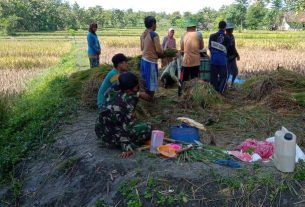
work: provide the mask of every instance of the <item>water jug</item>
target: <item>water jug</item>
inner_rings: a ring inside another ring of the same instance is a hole
[[[164,134],[164,132],[159,130],[153,130],[151,136],[151,143],[150,152],[156,154],[157,152],[157,148],[161,145],[163,144]]]
[[[282,129],[276,132],[275,135],[274,148],[275,146],[274,159],[274,163],[276,167],[279,171],[286,172],[293,172],[295,167],[296,146],[296,137],[293,133],[289,131],[284,127],[282,127]]]

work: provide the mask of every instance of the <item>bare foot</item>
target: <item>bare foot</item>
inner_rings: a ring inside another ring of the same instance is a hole
[[[122,152],[119,156],[119,157],[124,159],[129,157],[135,154],[134,153],[133,151],[125,151],[127,152]]]

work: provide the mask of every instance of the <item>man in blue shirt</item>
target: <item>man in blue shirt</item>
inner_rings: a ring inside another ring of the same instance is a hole
[[[112,57],[113,68],[111,70],[106,76],[103,81],[99,89],[97,99],[97,103],[99,110],[105,102],[105,96],[109,89],[113,84],[117,83],[119,74],[123,72],[127,71],[128,67],[128,61],[127,57],[123,54],[122,53],[118,53]]]
[[[222,94],[226,88],[226,84],[228,75],[227,64],[227,51],[230,45],[230,39],[225,33],[226,26],[226,22],[225,21],[221,21],[220,23],[219,21],[219,31],[216,33],[210,35],[209,42],[209,47],[211,54],[211,82],[214,87],[218,92]]]

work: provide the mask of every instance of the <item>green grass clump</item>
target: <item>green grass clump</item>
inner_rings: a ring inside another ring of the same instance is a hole
[[[297,102],[299,105],[304,106],[305,106],[305,92],[301,92],[297,93],[293,93],[293,97]]]
[[[0,101],[0,127],[2,126],[7,118],[8,114],[8,103],[4,98],[0,97],[1,98]]]
[[[96,200],[95,207],[110,207],[110,205],[109,205],[103,200],[98,200],[97,202]]]
[[[135,179],[122,183],[122,184],[119,189],[119,191],[126,200],[127,202],[127,206],[130,207],[140,207],[142,206],[142,202],[141,202],[139,193],[137,187],[139,180]]]
[[[294,173],[294,177],[293,175],[294,179],[296,179],[298,181],[304,181],[305,179],[305,162],[301,160],[300,160],[298,164],[297,163],[295,171]]]
[[[68,75],[76,69],[76,50],[73,50],[71,53],[62,58],[59,64],[49,69],[43,74],[32,81],[25,93],[18,98],[11,107],[7,120],[0,129],[0,179],[7,178],[8,173],[12,170],[14,165],[15,165],[41,144],[46,142],[51,132],[55,129],[62,118],[75,110],[76,104],[75,99],[68,98],[63,95],[63,86],[68,80]]]

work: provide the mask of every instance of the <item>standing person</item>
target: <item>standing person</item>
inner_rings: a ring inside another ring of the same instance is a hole
[[[112,89],[107,95],[105,103],[100,110],[98,119],[95,128],[96,135],[100,139],[107,145],[111,148],[116,147],[121,148],[122,152],[121,157],[124,158],[128,157],[134,154],[134,151],[137,146],[144,144],[144,142],[150,139],[152,129],[151,125],[144,123],[138,122],[135,118],[134,114],[139,98],[139,86],[138,79],[133,73],[129,72],[125,72],[119,75],[119,90]]]
[[[209,42],[209,47],[211,55],[211,82],[215,89],[216,90],[220,93],[224,93],[224,92],[226,85],[228,75],[227,66],[227,51],[229,47],[230,43],[230,39],[229,38],[225,33],[226,23],[225,21],[221,21],[220,23],[219,21],[219,31],[216,33],[210,35]]]
[[[113,68],[111,70],[106,76],[103,81],[99,89],[97,97],[97,104],[99,109],[101,109],[102,105],[105,103],[105,99],[106,93],[111,86],[118,81],[118,77],[120,73],[127,71],[128,67],[128,61],[127,57],[123,54],[122,53],[118,53],[112,57]]]
[[[199,76],[200,62],[200,50],[202,50],[204,46],[203,40],[201,32],[196,31],[196,27],[197,25],[195,21],[189,20],[188,21],[186,27],[187,27],[186,31],[187,32],[182,35],[180,44],[181,50],[183,54],[182,65],[180,76],[180,82],[178,90],[179,97],[182,93],[183,82],[186,81],[193,79]]]
[[[167,49],[171,49],[176,50],[176,39],[174,37],[174,32],[175,32],[173,28],[169,28],[168,33],[168,35],[163,38],[163,40],[162,47],[164,52]],[[174,58],[172,57],[164,57],[166,58],[162,58],[162,67],[164,67],[168,65]]]
[[[226,29],[226,34],[230,39],[230,45],[228,51],[228,70],[230,75],[232,75],[232,81],[231,86],[233,89],[234,83],[234,82],[238,74],[238,69],[236,60],[238,60],[239,62],[240,58],[239,54],[237,51],[235,43],[235,38],[233,34],[234,26],[232,23],[228,23]]]
[[[88,53],[90,64],[90,68],[93,68],[99,66],[100,57],[101,51],[99,40],[96,34],[97,28],[97,24],[95,23],[91,23],[89,27],[89,31],[87,37],[88,49]]]
[[[152,16],[148,16],[144,18],[144,22],[146,29],[143,33],[140,38],[142,55],[140,68],[141,72],[141,80],[144,87],[145,91],[150,97],[151,100],[153,100],[154,94],[157,89],[158,85],[158,58],[163,58],[163,53],[160,42],[159,35],[155,32],[156,28],[156,19]]]

